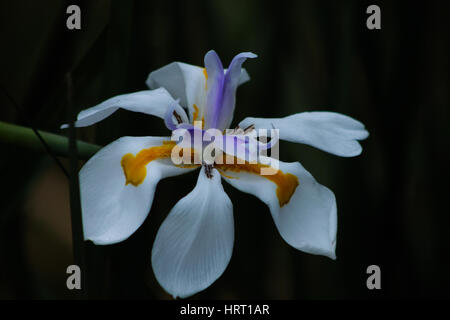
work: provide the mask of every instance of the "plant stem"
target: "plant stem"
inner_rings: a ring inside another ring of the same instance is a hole
[[[28,148],[37,151],[46,152],[46,149],[31,128],[0,121],[0,142]],[[55,155],[65,157],[69,157],[69,140],[67,137],[39,130],[41,136],[50,147]],[[78,152],[77,155],[80,160],[87,160],[101,148],[101,146],[84,142],[77,140],[77,148]]]
[[[70,167],[69,174],[70,205],[71,211],[72,243],[73,247],[74,261],[76,265],[78,265],[82,272],[81,283],[81,290],[77,292],[78,294],[78,298],[87,299],[89,296],[89,290],[86,279],[88,274],[86,266],[85,251],[85,246],[83,232],[83,228],[81,206],[79,182],[78,169],[78,152],[76,136],[76,130],[74,126],[74,122],[75,116],[72,104],[72,79],[71,74],[69,71],[66,75],[67,97],[67,104],[68,122],[69,126],[68,131],[69,141],[68,150]]]

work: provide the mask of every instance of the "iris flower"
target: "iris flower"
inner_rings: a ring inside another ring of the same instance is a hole
[[[79,173],[84,237],[100,245],[114,244],[125,240],[139,228],[149,214],[158,182],[162,179],[183,174],[200,168],[196,187],[174,206],[160,227],[153,245],[151,257],[153,271],[160,285],[174,297],[187,297],[207,288],[224,272],[231,258],[234,240],[233,204],[222,187],[222,179],[240,191],[254,195],[267,205],[281,237],[290,245],[299,250],[335,259],[337,220],[336,200],[332,191],[317,182],[311,174],[298,162],[284,162],[269,158],[275,169],[272,175],[261,175],[261,169],[269,166],[260,162],[226,163],[175,164],[170,156],[177,143],[168,137],[123,137],[102,148],[84,165]],[[241,53],[235,56],[227,69],[223,68],[221,61],[215,51],[209,51],[204,58],[205,68],[178,62],[174,62],[151,73],[146,82],[150,90],[116,96],[79,113],[74,126],[83,127],[97,123],[121,108],[162,118],[170,131],[184,128],[187,132],[204,134],[205,130],[213,128],[224,132],[231,124],[235,106],[235,94],[238,86],[250,79],[242,64],[246,59],[257,57],[252,53]],[[279,129],[279,139],[310,145],[327,152],[344,157],[358,156],[362,150],[358,141],[369,136],[362,123],[342,114],[330,112],[302,112],[282,118],[246,118],[239,123],[238,130],[223,135],[223,139],[239,151],[231,152],[232,157],[248,156],[250,144],[241,139],[256,129]],[[274,144],[256,142],[258,151],[269,148]],[[194,126],[195,120],[202,125]]]

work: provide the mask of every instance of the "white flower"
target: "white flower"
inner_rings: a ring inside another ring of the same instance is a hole
[[[237,189],[254,195],[267,204],[280,234],[288,244],[305,252],[322,255],[335,259],[337,222],[336,201],[333,192],[318,183],[299,162],[289,163],[268,159],[279,166],[273,176],[259,174],[260,164],[246,164],[175,165],[170,158],[175,144],[169,137],[123,137],[109,144],[92,157],[80,171],[80,181],[84,238],[98,244],[113,244],[127,239],[145,220],[151,208],[156,186],[161,179],[182,174],[201,167],[196,187],[176,204],[159,229],[152,250],[152,265],[156,278],[164,289],[175,297],[187,297],[207,288],[223,273],[229,262],[232,253],[234,238],[233,205],[222,186],[222,178]],[[79,113],[75,126],[81,127],[91,125],[109,116],[119,108],[161,117],[171,131],[181,128],[204,133],[206,129],[214,128],[222,131],[230,125],[233,117],[236,87],[249,80],[248,73],[240,67],[246,59],[257,57],[251,53],[239,53],[232,61],[228,69],[224,70],[221,62],[214,50],[205,55],[205,68],[175,62],[151,73],[146,82],[150,90],[116,96]],[[277,119],[247,118],[240,122],[239,128],[279,129],[279,139],[307,144],[339,156],[348,157],[359,155],[362,149],[358,141],[369,136],[363,124],[347,116],[331,112],[305,112]],[[223,138],[241,147],[240,135],[227,134]],[[202,129],[192,126],[195,120],[202,122]]]

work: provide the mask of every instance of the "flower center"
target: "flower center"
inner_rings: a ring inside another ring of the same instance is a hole
[[[210,179],[212,176],[212,168],[216,168],[222,175],[228,178],[239,179],[239,177],[233,177],[225,175],[226,171],[237,172],[245,172],[258,175],[272,182],[277,186],[276,191],[276,195],[279,201],[280,207],[287,205],[299,184],[298,177],[289,173],[284,173],[280,170],[275,170],[275,173],[271,175],[262,175],[261,173],[263,168],[272,168],[268,165],[259,163],[252,164],[247,161],[242,161],[238,162],[237,158],[224,154],[222,163],[205,164],[205,170],[206,174]],[[155,159],[170,158],[172,154],[172,150],[177,144],[173,141],[163,141],[162,146],[156,146],[141,150],[136,156],[130,153],[125,154],[121,160],[121,164],[125,178],[125,185],[131,184],[136,187],[143,183],[147,174],[146,165]],[[183,164],[178,167],[190,168],[198,167],[198,164]],[[191,151],[191,161],[193,156],[193,151]],[[229,157],[233,158],[233,161],[229,161]]]

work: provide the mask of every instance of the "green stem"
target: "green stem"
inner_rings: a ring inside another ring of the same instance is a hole
[[[8,123],[0,121],[0,142],[2,142],[31,149],[37,151],[46,152],[46,149],[31,128]],[[58,156],[68,157],[69,153],[69,140],[67,137],[39,130],[41,136],[50,147],[53,153]],[[77,140],[78,158],[83,160],[87,160],[101,148],[101,146],[80,141]]]

